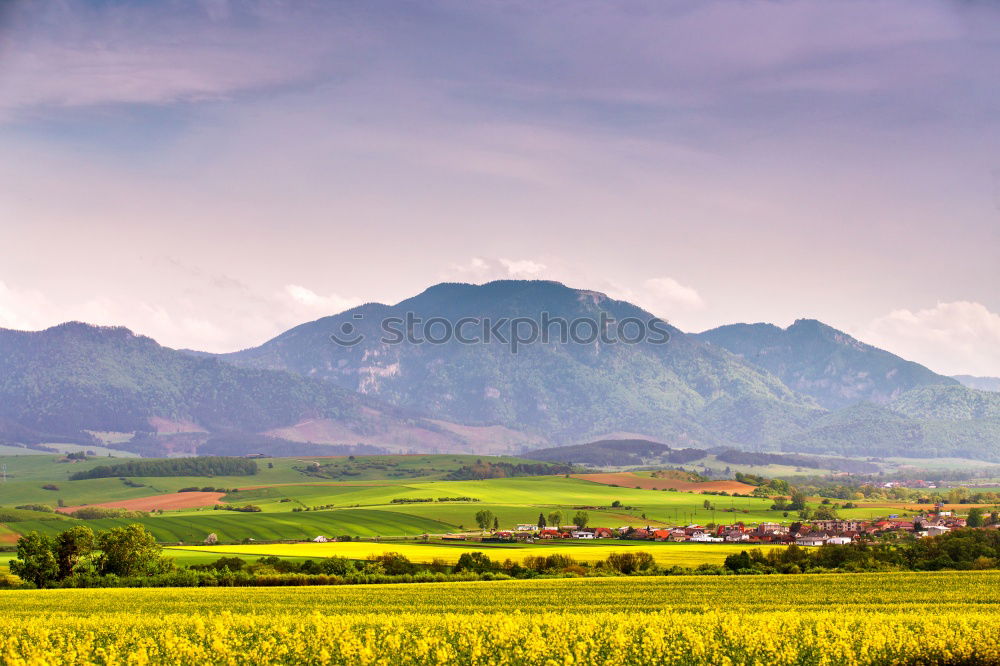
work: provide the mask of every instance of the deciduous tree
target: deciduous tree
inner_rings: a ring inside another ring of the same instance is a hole
[[[58,578],[59,568],[53,550],[53,544],[50,539],[36,532],[31,532],[26,535],[19,537],[17,544],[17,559],[11,560],[9,567],[11,572],[24,580],[33,583],[37,588],[42,588]]]
[[[97,546],[102,552],[98,559],[98,569],[102,575],[113,574],[119,576],[140,576],[154,574],[170,568],[170,561],[161,557],[161,547],[157,544],[153,535],[140,524],[132,524],[99,533],[97,540]]]
[[[476,512],[475,519],[477,524],[482,531],[488,529],[493,522],[495,518],[494,514],[489,509],[484,509]]]
[[[92,553],[95,541],[94,532],[88,526],[78,525],[61,533],[55,538],[54,551],[58,566],[60,579],[64,579],[72,575],[79,561]]]

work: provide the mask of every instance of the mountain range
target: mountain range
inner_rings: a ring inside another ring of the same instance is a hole
[[[956,375],[952,377],[963,385],[973,389],[996,392],[1000,392],[1000,377],[980,377],[968,375]]]
[[[629,303],[549,281],[500,281],[481,285],[442,283],[395,305],[371,303],[296,327],[257,347],[222,356],[169,349],[125,329],[70,323],[37,332],[0,330],[0,442],[32,444],[100,438],[105,432],[126,433],[140,452],[182,454],[239,451],[242,440],[249,451],[330,451],[362,446],[395,451],[448,451],[507,453],[605,438],[649,438],[676,448],[725,446],[757,451],[791,451],[845,455],[959,456],[1000,460],[1000,393],[981,392],[813,320],[800,320],[785,329],[767,324],[735,324],[692,335],[663,324],[668,340],[524,343],[514,354],[508,341],[397,342],[387,339],[384,321],[410,322],[410,333],[433,333],[415,323],[436,319],[438,333],[464,319],[494,322],[518,317],[575,320],[651,321],[653,315]],[[356,338],[356,344],[337,344],[330,336]]]
[[[847,334],[815,320],[801,319],[784,329],[771,324],[735,324],[720,327],[698,334],[699,339],[722,347],[755,365],[766,369],[780,378],[789,388],[812,397],[826,409],[835,410],[863,401],[886,404],[910,390],[926,386],[957,386],[961,383],[955,379],[937,374],[925,367],[859,341]]]

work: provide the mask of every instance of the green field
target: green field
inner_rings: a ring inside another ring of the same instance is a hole
[[[501,529],[511,529],[518,523],[536,524],[539,514],[561,511],[563,524],[570,524],[577,510],[587,511],[590,527],[651,526],[721,523],[792,522],[796,514],[770,510],[771,499],[724,496],[607,485],[565,476],[512,477],[475,481],[444,481],[443,477],[462,466],[475,463],[477,456],[437,455],[260,459],[257,475],[209,477],[141,477],[68,480],[72,473],[115,462],[103,457],[74,463],[52,454],[0,457],[8,467],[8,482],[1,487],[4,507],[34,503],[72,506],[121,501],[173,493],[184,487],[241,489],[226,495],[221,501],[238,505],[252,504],[262,509],[258,514],[221,511],[207,507],[167,510],[164,514],[132,519],[104,519],[86,522],[95,529],[105,529],[131,522],[141,522],[163,543],[197,544],[214,532],[222,542],[308,540],[320,535],[363,537],[413,536],[475,530],[475,512],[488,509],[498,518]],[[50,535],[66,529],[76,521],[51,521],[52,514],[30,514],[0,527],[0,547],[9,546],[18,535],[35,530]],[[838,511],[842,518],[874,518],[892,513],[913,514],[904,508],[862,506]],[[410,504],[393,500],[433,499]],[[446,498],[467,498],[478,501],[454,501]],[[323,476],[312,472],[321,464]]]
[[[68,505],[88,504],[129,499],[172,492],[188,486],[234,488],[283,484],[326,484],[329,488],[342,484],[374,483],[385,485],[403,483],[410,479],[439,479],[462,466],[474,463],[480,456],[459,455],[365,456],[352,461],[347,458],[273,458],[258,460],[258,473],[250,476],[178,477],[128,477],[131,482],[145,484],[141,489],[125,485],[118,477],[75,481],[68,481],[73,473],[123,461],[100,457],[92,458],[85,461],[68,462],[60,456],[48,455],[0,456],[0,464],[7,464],[7,481],[2,490],[2,505],[7,506],[30,503],[55,504],[60,498]],[[329,479],[313,476],[306,471],[312,464],[338,463],[345,472],[341,477]],[[490,461],[525,462],[521,459],[497,457]],[[59,487],[57,491],[42,489],[49,482]]]
[[[215,533],[221,541],[238,541],[251,538],[258,540],[307,540],[319,535],[337,536],[342,535],[370,537],[384,535],[418,535],[426,533],[445,533],[451,530],[448,525],[417,516],[375,509],[347,509],[336,511],[308,512],[289,514],[259,514],[219,511],[209,511],[201,514],[156,516],[144,518],[120,518],[83,521],[36,521],[16,523],[17,530],[21,532],[37,531],[44,534],[54,535],[67,529],[74,524],[85,524],[96,530],[107,529],[132,523],[141,523],[161,542],[201,543],[209,533]]]

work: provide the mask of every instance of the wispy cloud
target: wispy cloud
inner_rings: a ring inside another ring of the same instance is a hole
[[[703,309],[706,304],[696,289],[682,284],[673,278],[667,277],[647,279],[643,286],[650,296],[649,300],[657,304],[657,307],[692,309]]]
[[[923,363],[941,373],[1000,376],[1000,314],[991,311],[981,303],[965,301],[938,303],[933,307],[918,310],[898,309],[874,320],[864,333],[864,339],[869,343],[886,348],[903,357]]]
[[[51,4],[14,1],[0,30],[0,107],[9,113],[51,107],[79,107],[114,104],[159,105],[222,99],[237,93],[307,81],[333,73],[323,68],[326,57],[351,46],[351,32],[335,30],[337,22],[327,15],[325,37],[318,29],[309,29],[309,17],[290,5],[269,11],[269,3],[248,2],[231,5],[215,2],[161,5],[156,3],[92,3],[76,0]]]

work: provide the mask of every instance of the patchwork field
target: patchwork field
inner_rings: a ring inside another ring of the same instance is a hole
[[[627,488],[638,488],[650,490],[672,490],[697,493],[718,492],[749,494],[753,492],[754,486],[732,480],[695,482],[671,478],[655,478],[645,474],[638,474],[630,472],[578,474],[572,476],[579,479],[605,485],[615,485]]]
[[[0,524],[0,545],[11,545],[16,543],[19,534],[12,529],[4,525]]]
[[[987,664],[1000,662],[1000,647],[990,636],[1000,622],[1000,574],[994,572],[740,577],[738,594],[731,578],[701,577],[572,579],[415,585],[296,588],[233,588],[0,591],[0,652],[7,663],[259,663],[262,659],[274,663],[426,664],[431,663],[510,664],[574,663],[641,664]]]
[[[96,530],[134,522],[143,523],[162,543],[198,544],[214,532],[222,542],[300,540],[347,535],[354,537],[438,535],[477,529],[476,512],[487,509],[495,516],[501,529],[511,529],[518,524],[537,524],[539,516],[560,512],[559,522],[570,525],[577,510],[587,512],[590,527],[657,526],[683,524],[789,522],[797,519],[795,512],[771,511],[772,499],[701,494],[697,491],[749,492],[753,487],[731,481],[697,484],[674,478],[656,478],[651,472],[512,477],[483,480],[445,480],[450,474],[483,461],[474,456],[440,455],[260,459],[257,474],[242,476],[119,477],[68,480],[73,473],[117,462],[103,457],[74,462],[52,454],[0,457],[8,467],[8,482],[3,486],[2,505],[8,518],[12,506],[41,504],[67,513],[84,505],[164,512],[133,519],[107,518],[85,522]],[[20,514],[0,524],[0,548],[33,529],[51,536],[76,524],[75,518],[56,523],[54,514],[35,513]],[[837,511],[841,517],[866,519],[894,513],[905,515],[927,508],[922,505],[880,502]],[[214,504],[252,505],[258,513],[215,510]],[[512,458],[489,459],[490,463],[500,462],[538,464]],[[176,492],[183,488],[199,488],[199,492]]]

